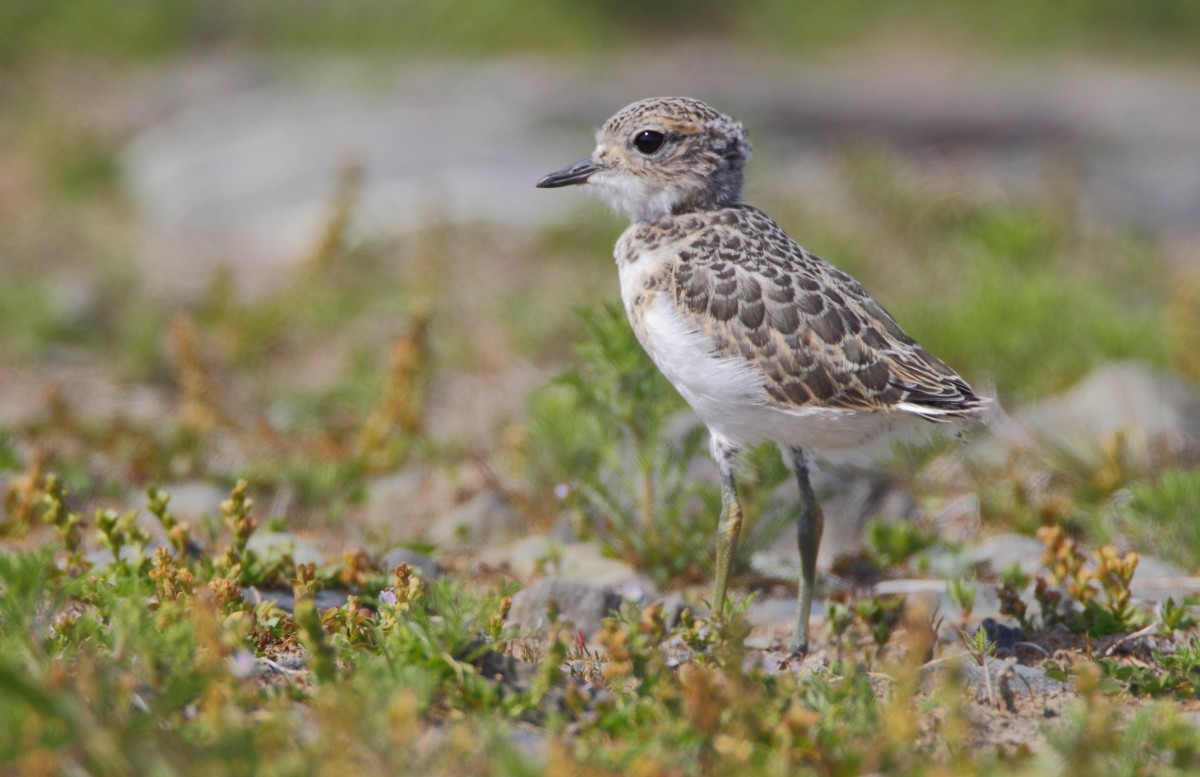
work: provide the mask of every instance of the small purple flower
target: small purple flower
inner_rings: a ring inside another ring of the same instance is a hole
[[[379,595],[379,600],[381,603],[392,604],[396,604],[398,600],[393,588],[388,588],[381,591]]]
[[[565,483],[560,483],[555,486],[554,491],[555,497],[560,501],[565,501],[572,491],[569,485]]]
[[[255,656],[247,650],[239,650],[230,658],[230,670],[232,675],[237,678],[242,679],[249,677],[254,673],[258,666],[258,662]]]

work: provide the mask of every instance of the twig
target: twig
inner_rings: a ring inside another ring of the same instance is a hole
[[[1104,657],[1111,656],[1116,648],[1129,641],[1152,634],[1158,626],[1156,622],[1127,635],[1119,639],[1110,645],[1103,653]]]

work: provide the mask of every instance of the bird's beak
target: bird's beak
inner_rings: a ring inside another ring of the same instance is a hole
[[[568,167],[545,176],[535,185],[539,188],[555,188],[585,183],[591,176],[601,168],[589,157],[572,164]]]

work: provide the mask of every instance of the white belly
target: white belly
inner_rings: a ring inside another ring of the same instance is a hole
[[[667,296],[659,295],[644,309],[642,343],[652,360],[709,428],[715,433],[737,444],[750,445],[769,440],[785,446],[826,449],[855,448],[907,426],[919,419],[909,413],[874,410],[852,410],[829,408],[786,409],[773,407],[764,387],[764,376],[754,365],[740,358],[716,355],[708,338],[686,325]],[[623,297],[629,310],[632,295],[624,293],[629,287],[622,272]]]

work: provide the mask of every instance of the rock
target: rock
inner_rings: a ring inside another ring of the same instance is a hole
[[[260,677],[274,675],[292,676],[306,672],[307,667],[304,658],[299,656],[290,656],[277,659],[271,659],[265,656],[255,657],[247,651],[240,651],[229,659],[231,674],[240,679],[251,677]]]
[[[770,169],[759,170],[760,186],[817,203],[839,203],[835,149],[856,137],[884,143],[925,180],[951,180],[970,195],[992,196],[997,183],[1010,192],[1034,191],[1065,145],[1078,155],[1080,209],[1101,224],[1110,220],[1185,239],[1195,237],[1200,195],[1200,101],[1189,77],[1125,71],[1115,80],[1110,69],[1069,64],[1040,68],[1034,77],[1018,67],[964,67],[932,60],[825,62],[743,61],[711,79],[711,49],[666,47],[625,62],[518,60],[408,65],[391,73],[315,58],[281,67],[246,59],[158,68],[129,112],[162,118],[138,134],[122,157],[122,173],[145,230],[140,258],[160,289],[197,291],[207,288],[213,268],[227,260],[240,288],[268,289],[310,252],[328,217],[338,169],[351,157],[365,169],[354,225],[363,232],[390,235],[419,228],[433,217],[451,223],[486,221],[538,229],[578,207],[570,198],[546,196],[525,183],[586,153],[587,133],[641,87],[646,70],[671,74],[672,92],[705,94],[718,107],[732,112],[776,152]]]
[[[996,698],[1005,699],[1019,697],[1032,697],[1074,693],[1072,686],[1067,683],[1049,678],[1042,669],[1018,664],[1011,660],[1003,660],[996,658],[988,658],[985,667],[972,663],[963,667],[963,675],[967,686],[980,701],[987,699],[989,682],[993,694]]]
[[[525,528],[525,522],[522,517],[503,496],[493,491],[485,490],[476,494],[466,502],[436,520],[426,534],[427,539],[446,549],[468,550],[491,546],[508,541]]]
[[[490,448],[506,421],[524,417],[528,395],[553,378],[553,372],[521,360],[507,359],[485,372],[447,371],[436,376],[434,384],[430,388],[425,415],[425,434],[434,439],[466,443],[481,449]],[[480,357],[486,360],[488,355],[481,352]],[[479,330],[486,330],[487,326],[481,325]],[[494,476],[502,477],[502,471]]]
[[[876,596],[903,596],[912,601],[923,600],[928,611],[942,614],[949,620],[952,616],[961,619],[963,612],[950,596],[948,581],[939,579],[893,579],[879,582],[872,587],[872,594]],[[985,583],[976,583],[974,598],[971,607],[971,621],[1000,616],[998,586]]]
[[[259,590],[255,587],[250,586],[241,588],[242,595],[247,601],[255,604],[265,601],[274,601],[279,608],[290,613],[294,611],[295,598],[291,591],[280,589]],[[330,590],[321,590],[314,596],[314,603],[318,611],[323,611],[328,609],[345,605],[349,595],[346,591]]]
[[[324,557],[314,544],[289,532],[276,532],[258,531],[251,535],[247,543],[247,548],[268,563],[279,560],[288,555],[298,564],[322,565],[325,561]]]
[[[789,631],[795,626],[796,608],[797,604],[795,596],[776,596],[757,600],[751,604],[746,613],[747,620],[754,628],[775,626],[784,627]],[[819,596],[814,599],[811,612],[812,624],[824,619],[826,602],[824,597]]]
[[[422,535],[440,516],[453,509],[456,502],[456,486],[444,471],[419,464],[394,473],[370,479],[366,485],[366,497],[355,518],[357,523],[393,541],[413,539]]]
[[[827,570],[838,557],[855,554],[863,549],[863,528],[871,519],[904,520],[913,518],[917,512],[917,505],[912,495],[885,472],[864,466],[824,465],[812,468],[810,479],[825,516],[825,529],[818,557],[818,568]],[[788,520],[785,527],[769,546],[753,554],[750,561],[755,571],[776,579],[794,581],[799,579],[799,561],[795,520]],[[794,505],[797,498],[795,484],[790,482],[781,486],[778,496]]]
[[[1119,434],[1123,435],[1127,453],[1140,465],[1144,464],[1159,445],[1177,455],[1200,452],[1200,393],[1183,379],[1135,362],[1121,362],[1102,365],[1062,395],[1041,401],[1014,413],[1014,420],[1032,437],[1048,446],[1067,450],[1087,460],[1094,458],[1099,447],[1109,444]]]
[[[1169,598],[1179,602],[1190,596],[1200,595],[1200,578],[1191,575],[1186,571],[1164,560],[1151,556],[1139,556],[1139,560],[1130,588],[1134,597],[1143,602],[1162,602]]]
[[[1026,641],[1026,636],[1022,628],[1001,624],[989,616],[981,622],[980,627],[985,633],[989,641],[994,645],[999,656],[1012,655],[1020,643]]]
[[[408,564],[424,582],[431,582],[445,575],[444,569],[431,557],[405,547],[397,547],[387,552],[380,560],[380,564],[384,571],[389,573],[401,564]]]
[[[114,554],[107,548],[103,548],[84,554],[83,558],[91,567],[91,571],[95,573],[102,573],[114,564]],[[137,551],[135,547],[127,545],[121,548],[120,554],[122,561],[134,563],[138,561]],[[155,548],[165,546],[164,542],[152,541],[146,544],[145,558],[153,558]],[[60,560],[56,560],[55,564],[62,568],[64,563]]]
[[[1012,659],[1003,660],[990,656],[982,667],[974,659],[963,656],[963,664],[952,666],[944,663],[929,665],[922,669],[922,687],[931,688],[944,680],[948,672],[960,672],[961,681],[976,700],[982,703],[1002,703],[1012,712],[1024,700],[1048,700],[1065,697],[1075,697],[1075,691],[1070,684],[1050,678],[1040,668],[1018,664]]]
[[[505,546],[485,549],[480,559],[492,566],[502,568],[506,567],[519,577],[526,578],[547,574],[604,585],[638,584],[649,590],[654,587],[649,580],[628,565],[614,559],[604,557],[598,548],[591,544],[574,542],[558,542],[543,535],[532,535]]]
[[[192,521],[206,517],[215,517],[220,515],[220,504],[228,498],[228,491],[207,481],[197,480],[191,480],[164,484],[161,489],[171,496],[167,507],[178,519]]]
[[[276,78],[261,72],[227,77],[224,91],[212,89],[179,106],[172,115],[136,138],[123,156],[123,173],[144,220],[144,266],[156,289],[194,294],[207,286],[217,265],[228,264],[238,288],[251,293],[269,292],[288,270],[296,268],[311,252],[327,222],[340,171],[350,159],[364,169],[353,226],[370,235],[421,230],[431,219],[449,223],[488,221],[530,228],[574,207],[567,199],[546,197],[531,185],[540,175],[582,154],[568,131],[553,128],[542,111],[519,109],[518,103],[537,107],[538,85],[546,80],[541,66],[513,63],[466,68],[450,65],[369,77],[344,62]]]
[[[615,613],[627,599],[639,606],[645,606],[654,598],[652,592],[641,590],[627,594],[615,587],[579,580],[556,577],[545,577],[534,582],[514,595],[507,622],[522,629],[545,634],[549,626],[547,614],[549,602],[554,602],[558,609],[560,621],[569,623],[589,640],[601,629],[603,619]]]
[[[1005,534],[989,538],[967,552],[966,559],[970,565],[977,568],[982,576],[999,575],[1015,564],[1028,575],[1032,575],[1042,569],[1042,558],[1045,551],[1044,543],[1032,537],[1014,534]]]
[[[514,726],[508,729],[507,736],[510,743],[519,753],[523,765],[543,765],[547,762],[549,755],[549,747],[548,734],[541,728],[526,724]]]
[[[1153,585],[1158,581],[1172,579],[1192,577],[1187,571],[1167,561],[1148,555],[1139,555],[1138,562],[1131,584],[1131,589],[1136,590],[1140,587]]]

